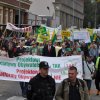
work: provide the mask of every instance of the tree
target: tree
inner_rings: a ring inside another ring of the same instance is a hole
[[[97,2],[94,0],[94,2],[90,2],[93,0],[84,0],[84,20],[83,24],[84,28],[88,27],[93,28],[95,27],[95,23],[97,27],[100,23],[100,14],[99,13],[100,9],[99,4],[100,6],[100,2]],[[95,19],[96,19],[97,20],[95,20]],[[96,21],[96,24],[95,22]]]
[[[83,24],[84,28],[89,27],[93,27],[94,25],[94,16],[93,3],[92,5],[91,0],[84,0],[84,23]]]

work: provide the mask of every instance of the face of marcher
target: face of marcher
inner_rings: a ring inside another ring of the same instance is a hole
[[[51,40],[50,42],[49,40],[48,45],[51,46],[52,44]]]
[[[77,55],[81,55],[81,51],[80,53],[78,50]]]
[[[32,47],[36,47],[36,44],[32,44]]]
[[[46,77],[48,74],[49,68],[41,68],[40,70],[40,74],[44,77]]]
[[[23,43],[20,43],[20,47],[23,48],[24,44],[23,46]]]
[[[3,47],[2,50],[5,51],[5,47]]]
[[[72,54],[71,50],[70,52],[69,50],[66,55],[67,56],[71,56]]]
[[[71,81],[77,80],[76,79],[77,75],[77,71],[75,70],[69,70],[68,72],[68,76]]]
[[[62,46],[63,50],[65,47],[65,45],[63,43]]]

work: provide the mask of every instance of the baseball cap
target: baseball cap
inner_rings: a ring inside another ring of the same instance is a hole
[[[81,52],[81,48],[77,48],[77,51],[80,52]]]
[[[71,48],[66,48],[66,51],[70,52],[71,50],[72,52]]]
[[[44,61],[41,61],[39,64],[39,68],[50,68],[48,62]]]

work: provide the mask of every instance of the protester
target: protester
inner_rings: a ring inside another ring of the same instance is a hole
[[[88,56],[86,60],[84,62],[84,67],[83,65],[84,69],[83,67],[84,73],[83,77],[86,82],[88,87],[89,93],[90,94],[91,87],[92,81],[92,77],[95,70],[94,62],[91,60],[91,56]]]
[[[98,56],[98,51],[97,46],[93,43],[91,43],[89,51],[89,54],[92,58],[94,63],[96,63],[96,60],[99,55]]]
[[[4,35],[2,35],[0,41],[0,46],[5,48],[6,51],[7,49],[8,42],[5,38]]]
[[[65,43],[62,43],[62,47],[58,52],[58,57],[62,57],[65,56],[66,50],[65,46],[66,47]]]
[[[21,41],[19,48],[18,46],[16,53],[17,51],[17,56],[21,56],[24,55],[25,49],[24,45]]]
[[[77,56],[78,55],[82,55],[82,53],[81,48],[77,48],[76,51]]]
[[[43,48],[43,46],[44,48],[43,43],[39,43],[38,48],[38,55],[42,56]]]
[[[68,73],[68,78],[64,79],[60,84],[58,88],[55,96],[55,100],[89,100],[88,89],[86,83],[82,80],[77,78],[77,73],[78,75],[77,68],[73,66],[69,68]]]
[[[9,57],[9,58],[13,58],[14,56],[14,47],[12,42],[10,40],[8,44],[8,49],[7,49]]]
[[[56,56],[58,56],[58,53],[59,51],[62,47],[61,48],[62,42],[60,42],[56,40],[54,44],[55,49],[56,53]]]
[[[52,77],[48,75],[49,67],[48,62],[44,61],[41,61],[39,65],[39,74],[38,74],[30,80],[28,84],[27,99],[30,100],[53,100],[53,98],[55,94],[55,89],[56,85],[55,87],[55,82],[53,78]]]
[[[47,40],[44,39],[43,44],[43,46],[46,46],[47,44]]]
[[[31,44],[32,46],[30,49],[30,54],[33,55],[37,55],[38,53],[38,48],[36,42],[33,41]]]
[[[72,56],[73,53],[71,48],[66,48],[66,52],[65,56]]]
[[[42,56],[55,57],[56,57],[56,53],[55,48],[52,44],[52,42],[53,41],[49,40],[48,45],[44,46]]]
[[[31,46],[31,42],[32,42],[30,38],[29,37],[25,43],[26,46]]]
[[[88,56],[89,56],[89,52],[87,44],[84,42],[82,42],[81,47],[81,49],[85,58]]]
[[[8,57],[8,52],[7,52],[5,47],[2,47],[1,50],[1,56],[4,57]]]

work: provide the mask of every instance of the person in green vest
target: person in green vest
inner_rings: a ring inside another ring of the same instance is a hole
[[[96,61],[96,72],[95,83],[97,91],[97,95],[99,95],[100,93],[100,57],[98,57]]]

